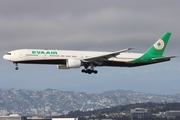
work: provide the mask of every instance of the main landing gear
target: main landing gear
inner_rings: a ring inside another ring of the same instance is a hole
[[[15,65],[15,70],[18,70],[19,69],[18,64],[19,63],[14,63]]]
[[[84,65],[84,68],[86,69],[82,69],[81,72],[84,73],[93,74],[91,73],[97,74],[99,72],[96,70],[94,70],[94,64],[92,63],[89,64],[87,65],[88,64]],[[90,67],[90,68],[89,69],[89,67]]]
[[[87,69],[82,69],[81,71],[82,73],[86,73],[91,74],[92,73],[97,74],[99,72],[97,70]]]

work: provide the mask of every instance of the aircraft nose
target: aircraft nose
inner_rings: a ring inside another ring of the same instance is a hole
[[[7,60],[7,55],[5,55],[4,54],[3,59]]]
[[[6,60],[10,60],[10,59],[9,55],[5,55],[2,57]]]
[[[12,57],[11,55],[13,54],[10,52],[7,53],[2,57],[6,60],[11,61]]]

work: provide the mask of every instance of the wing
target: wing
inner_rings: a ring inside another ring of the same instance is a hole
[[[124,50],[117,51],[102,55],[98,55],[96,56],[90,57],[83,59],[83,62],[93,62],[100,61],[106,59],[106,60],[112,57],[116,57],[118,55],[123,52],[129,51],[130,50],[135,48],[128,48],[126,49],[122,49]]]

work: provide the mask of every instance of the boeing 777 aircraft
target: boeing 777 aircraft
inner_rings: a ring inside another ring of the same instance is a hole
[[[79,51],[61,50],[57,50],[37,49],[22,49],[11,51],[7,53],[3,56],[3,58],[14,63],[16,67],[15,68],[16,70],[20,69],[18,67],[18,63],[33,64],[53,64],[57,65],[57,68],[60,69],[81,68],[79,67],[84,66],[84,70],[83,68],[81,72],[90,74],[93,73],[97,74],[98,71],[93,68],[98,66],[127,67],[133,67],[152,64],[168,61],[172,58],[176,57],[177,56],[172,56],[164,57],[163,54],[167,44],[171,35],[171,33],[167,32],[159,39],[144,53],[130,53],[126,52],[134,48],[129,48],[113,52],[108,52],[88,51]]]

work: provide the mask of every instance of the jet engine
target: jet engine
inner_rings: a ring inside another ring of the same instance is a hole
[[[79,59],[67,59],[66,62],[66,64],[61,64],[57,65],[57,68],[60,69],[65,69],[76,68],[80,68],[81,66],[81,60]]]

